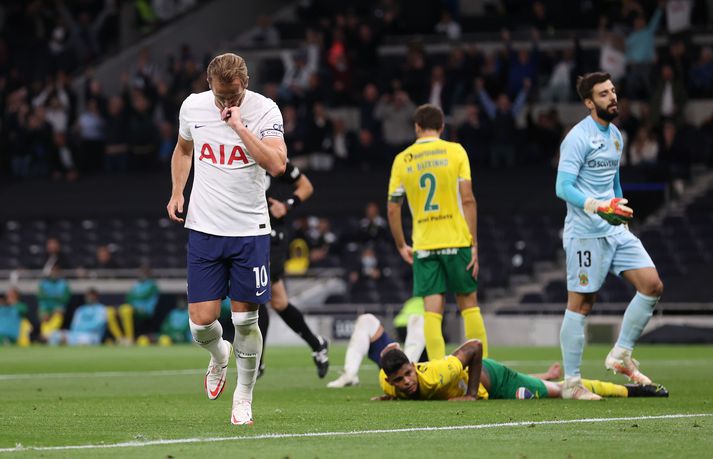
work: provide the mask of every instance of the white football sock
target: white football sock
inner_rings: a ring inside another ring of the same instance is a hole
[[[610,352],[611,355],[616,358],[622,358],[625,356],[631,356],[632,351],[629,349],[624,348],[617,345],[615,345]]]
[[[210,324],[206,325],[199,325],[193,322],[189,318],[189,325],[194,341],[201,347],[209,352],[215,362],[224,362],[228,360],[229,355],[226,355],[226,350],[223,344],[222,334],[223,330],[221,325],[217,320]]]
[[[258,319],[258,311],[238,312],[232,312],[232,321],[235,327],[234,349],[237,365],[237,386],[234,393],[233,401],[244,400],[252,400],[252,396],[253,390],[257,376],[257,372],[262,351],[262,346],[263,338],[257,323]]]
[[[421,315],[411,315],[408,320],[407,329],[407,333],[404,345],[404,352],[411,362],[418,362],[425,347],[424,322],[424,317]]]
[[[361,314],[358,318],[354,325],[354,329],[349,342],[345,357],[344,372],[350,376],[357,376],[363,358],[368,354],[371,341],[381,325],[380,320],[371,314]]]

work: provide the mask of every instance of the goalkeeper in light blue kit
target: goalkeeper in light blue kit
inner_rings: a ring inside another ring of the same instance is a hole
[[[600,400],[599,396],[588,391],[581,383],[580,366],[585,341],[584,328],[586,317],[591,311],[598,291],[602,285],[608,272],[621,276],[635,287],[637,292],[627,307],[617,342],[606,358],[605,365],[607,369],[623,374],[636,383],[651,384],[651,380],[639,371],[637,362],[632,357],[633,346],[648,322],[663,291],[663,286],[653,262],[639,239],[629,232],[627,224],[633,217],[633,211],[626,204],[620,184],[619,166],[623,145],[621,133],[611,122],[618,115],[616,91],[609,74],[598,72],[578,77],[577,92],[591,114],[573,127],[561,144],[555,194],[567,203],[563,242],[566,254],[568,301],[560,333],[560,338],[565,376],[563,398],[590,400]]]

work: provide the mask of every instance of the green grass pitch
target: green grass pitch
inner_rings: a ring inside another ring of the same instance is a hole
[[[652,458],[713,457],[713,346],[640,346],[635,353],[645,373],[669,388],[670,399],[609,399],[603,402],[578,402],[561,400],[450,402],[371,402],[368,397],[379,394],[375,365],[365,360],[360,375],[360,387],[328,390],[324,384],[338,375],[346,346],[334,345],[331,352],[332,369],[325,380],[318,380],[307,347],[268,347],[266,375],[256,385],[253,413],[256,425],[248,427],[232,426],[229,422],[232,392],[235,386],[235,365],[232,361],[227,390],[218,401],[207,401],[201,384],[208,354],[196,347],[186,345],[163,348],[57,348],[35,347],[24,349],[0,346],[0,458],[84,458],[107,457],[194,458],[198,457],[315,458],[440,457],[525,458]],[[491,356],[523,372],[543,371],[551,361],[559,360],[559,348],[496,348]],[[608,348],[592,345],[585,349],[584,376],[624,383],[624,377],[606,374],[602,364]],[[667,416],[702,414],[699,418]]]

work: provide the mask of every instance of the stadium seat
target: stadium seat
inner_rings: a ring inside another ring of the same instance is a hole
[[[543,303],[544,301],[543,295],[539,293],[528,293],[522,296],[521,303],[528,304],[534,304]]]

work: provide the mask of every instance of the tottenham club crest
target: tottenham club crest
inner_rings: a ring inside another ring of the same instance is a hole
[[[578,275],[579,283],[582,286],[587,286],[589,283],[589,281],[587,273],[584,271],[580,271]]]

